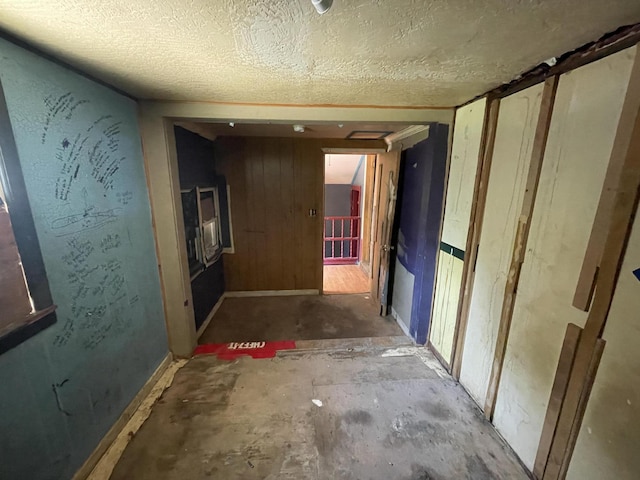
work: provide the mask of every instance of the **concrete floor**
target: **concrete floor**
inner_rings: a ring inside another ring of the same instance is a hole
[[[259,297],[226,298],[199,340],[199,344],[257,341],[292,340],[307,340],[368,337],[401,336],[403,332],[392,317],[380,317],[376,307],[367,295],[308,295],[304,296]]]
[[[173,384],[155,405],[149,418],[129,444],[113,473],[111,480],[148,480],[221,479],[227,480],[276,479],[382,479],[420,480],[457,479],[524,479],[529,478],[515,457],[460,386],[440,369],[435,359],[422,347],[406,347],[401,351],[380,347],[385,343],[368,340],[359,347],[350,342],[348,348],[329,341],[331,348],[284,352],[275,358],[258,360],[244,358],[231,362],[220,361],[211,356],[196,357],[177,373]]]

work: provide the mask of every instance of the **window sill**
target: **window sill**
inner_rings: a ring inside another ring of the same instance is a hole
[[[56,313],[55,315],[56,306],[53,305],[42,310],[36,312],[23,319],[13,322],[8,325],[0,331],[0,355],[15,347],[52,325],[56,322]]]

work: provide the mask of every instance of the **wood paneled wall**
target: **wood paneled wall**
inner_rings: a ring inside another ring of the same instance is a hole
[[[324,166],[323,141],[315,139],[248,137],[221,137],[216,140],[216,171],[225,176],[230,189],[235,253],[225,255],[225,280],[229,291],[322,289],[323,170]],[[316,209],[316,217],[309,216],[309,209]]]

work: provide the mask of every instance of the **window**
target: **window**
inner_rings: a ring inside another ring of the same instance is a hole
[[[221,221],[219,196],[217,187],[196,188],[181,191],[186,242],[190,273],[192,280],[207,267],[219,260],[223,252],[223,226]]]
[[[200,222],[200,232],[202,245],[200,262],[207,266],[211,265],[219,259],[222,252],[222,247],[220,223],[220,212],[217,188],[196,188],[198,195]]]
[[[24,181],[18,157],[4,94],[0,84],[0,353],[9,350],[55,322],[55,306],[53,305]]]

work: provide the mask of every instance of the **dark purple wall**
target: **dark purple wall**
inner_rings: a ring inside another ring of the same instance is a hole
[[[448,125],[436,124],[430,126],[430,133],[428,139],[403,152],[401,160],[400,185],[398,201],[399,207],[398,222],[398,259],[407,270],[415,276],[409,331],[415,341],[420,344],[426,343],[429,326],[435,275],[435,268],[439,244],[439,235],[445,183],[448,130]]]
[[[176,144],[180,182],[181,189],[191,189],[197,186],[204,187],[218,186],[222,220],[223,242],[224,246],[229,242],[228,233],[228,224],[225,212],[227,208],[226,185],[224,178],[215,176],[214,143],[194,133],[179,127],[175,127]],[[208,267],[191,282],[196,329],[201,326],[224,292],[225,288],[223,262],[223,258]],[[226,226],[226,239],[225,236],[225,224]]]

